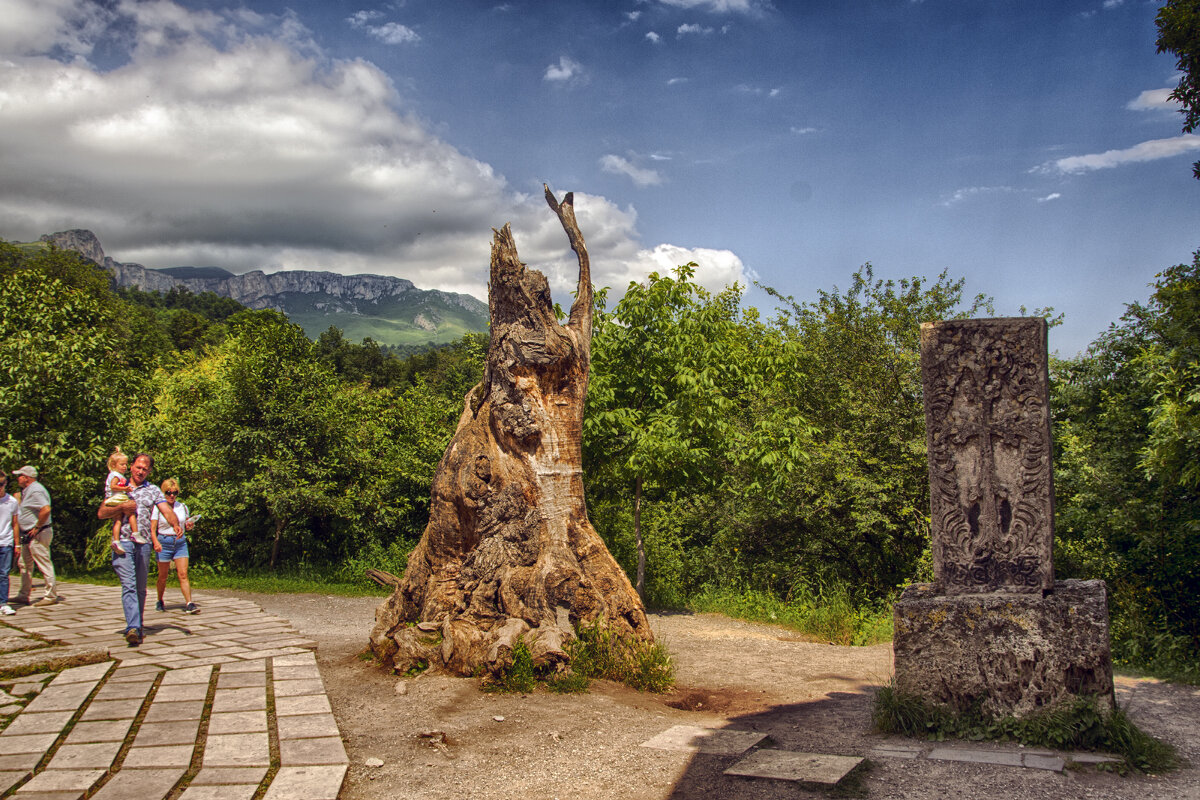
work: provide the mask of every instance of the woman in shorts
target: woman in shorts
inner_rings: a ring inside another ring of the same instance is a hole
[[[176,570],[185,604],[184,611],[189,614],[199,613],[199,607],[192,601],[188,569],[189,557],[186,534],[177,536],[167,527],[167,534],[158,534],[161,517],[156,506],[151,517],[150,530],[152,543],[157,556],[157,596],[156,611],[165,611],[164,594],[171,563],[175,564]],[[187,506],[177,498],[180,492],[178,481],[173,478],[168,478],[162,482],[161,489],[167,501],[173,504],[172,509],[185,531],[190,531],[194,526],[194,519],[190,518]]]

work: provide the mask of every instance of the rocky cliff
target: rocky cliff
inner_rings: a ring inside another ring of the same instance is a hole
[[[469,331],[480,332],[487,330],[488,305],[469,295],[416,288],[410,280],[378,275],[343,275],[322,271],[294,270],[267,273],[257,270],[238,275],[216,267],[179,267],[153,270],[140,264],[119,262],[105,254],[98,238],[89,230],[75,229],[42,236],[41,240],[79,253],[111,272],[117,285],[162,293],[178,286],[196,293],[209,292],[233,299],[252,309],[273,309],[287,314],[312,337],[334,324],[352,339],[370,336],[382,344],[445,343]]]

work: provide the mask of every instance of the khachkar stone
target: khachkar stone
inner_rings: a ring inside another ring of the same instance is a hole
[[[1053,498],[1045,320],[1021,318],[947,321],[922,325],[921,336],[931,500],[934,583],[909,585],[894,606],[895,689],[959,711],[978,710],[993,716],[1026,716],[1076,696],[1094,696],[1111,705],[1113,694],[1106,588],[1103,581],[1052,580]]]
[[[1040,318],[1002,318],[925,323],[921,329],[921,353],[931,495],[931,543],[936,585],[945,594],[1003,591],[1040,593],[1053,587],[1051,552],[1053,536],[1053,496],[1048,388],[1046,321]]]

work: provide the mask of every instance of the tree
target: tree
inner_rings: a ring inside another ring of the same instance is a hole
[[[429,523],[392,595],[378,608],[370,645],[378,656],[401,671],[420,665],[438,665],[459,674],[501,670],[510,660],[518,639],[524,641],[537,665],[550,666],[569,660],[564,648],[576,624],[605,623],[619,636],[653,639],[642,603],[588,520],[583,491],[581,433],[588,382],[594,304],[587,251],[575,218],[571,193],[560,204],[546,187],[546,200],[559,219],[579,260],[578,290],[566,325],[559,325],[545,277],[520,263],[509,225],[494,233],[489,288],[491,333],[484,379],[466,395],[457,430],[434,476]]]
[[[1056,455],[1056,571],[1066,577],[1104,578],[1112,596],[1114,653],[1120,658],[1145,664],[1177,651],[1193,661],[1200,650],[1200,599],[1194,589],[1200,581],[1200,499],[1197,495],[1200,455],[1200,255],[1195,253],[1191,265],[1177,265],[1159,274],[1149,304],[1131,304],[1123,316],[1079,358],[1056,363],[1053,383]]]
[[[741,363],[732,352],[740,332],[736,319],[740,293],[735,286],[714,297],[693,281],[695,263],[678,267],[675,279],[652,273],[644,283],[632,283],[611,314],[600,314],[593,342],[594,373],[584,425],[588,471],[623,496],[632,490],[632,517],[637,559],[635,586],[639,595],[645,597],[646,552],[642,529],[643,500],[649,483],[654,489],[679,491],[691,485],[719,485],[734,420],[731,377]]]
[[[1177,57],[1177,68],[1182,74],[1179,84],[1170,94],[1170,98],[1180,103],[1185,119],[1182,129],[1184,133],[1193,133],[1200,125],[1200,0],[1168,0],[1158,13],[1156,22],[1159,32],[1156,42],[1158,53],[1170,52]],[[1193,176],[1200,180],[1200,160],[1193,164]]]
[[[102,482],[104,458],[124,438],[128,421],[147,391],[145,373],[135,368],[128,355],[127,317],[95,266],[70,252],[48,247],[29,256],[12,245],[0,241],[0,273],[5,277],[0,307],[0,458],[11,468],[27,462],[37,466],[55,502],[56,546],[80,555],[94,521],[94,505]]]

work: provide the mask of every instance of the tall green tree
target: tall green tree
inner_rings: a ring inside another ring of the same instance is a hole
[[[1110,586],[1115,651],[1120,658],[1143,663],[1162,658],[1169,651],[1200,653],[1200,601],[1194,588],[1200,584],[1200,477],[1196,465],[1200,457],[1200,252],[1190,264],[1175,266],[1159,274],[1149,303],[1130,305],[1124,317],[1091,346],[1084,356],[1055,364],[1054,416],[1056,421],[1057,571],[1065,577],[1100,577]]]
[[[740,293],[736,287],[714,296],[692,281],[696,264],[680,266],[673,278],[652,273],[644,284],[632,283],[611,313],[597,314],[592,345],[592,374],[584,423],[588,469],[593,492],[607,491],[630,498],[637,560],[635,586],[640,596],[645,594],[646,551],[642,528],[642,513],[646,492],[717,484],[725,470],[733,418],[733,397],[739,361],[734,354],[739,331],[737,316]]]
[[[1156,43],[1158,53],[1170,52],[1177,57],[1177,68],[1181,74],[1180,82],[1169,97],[1181,103],[1184,116],[1183,133],[1193,133],[1200,125],[1200,0],[1169,0],[1159,11],[1156,20],[1159,33]],[[1200,180],[1200,160],[1193,164],[1193,176]]]
[[[5,287],[0,292],[0,458],[9,470],[27,462],[37,467],[55,502],[56,550],[79,555],[95,523],[94,510],[103,476],[103,462],[109,451],[124,439],[128,421],[148,391],[144,372],[136,367],[141,358],[130,355],[128,317],[122,312],[123,304],[109,292],[107,280],[93,265],[70,252],[44,247],[28,253],[0,241],[0,273]]]

